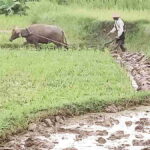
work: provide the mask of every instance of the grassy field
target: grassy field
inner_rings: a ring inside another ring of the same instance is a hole
[[[63,28],[66,34],[69,44],[78,45],[85,45],[85,43],[92,43],[96,41],[87,40],[93,34],[100,34],[96,40],[100,45],[104,44],[104,37],[107,33],[102,33],[103,29],[107,28],[111,28],[113,26],[113,22],[111,17],[113,12],[118,12],[127,24],[132,24],[132,30],[131,27],[127,28],[127,44],[128,49],[136,51],[142,51],[149,54],[149,50],[150,30],[150,25],[149,10],[145,9],[146,10],[140,9],[142,10],[134,9],[120,9],[116,8],[110,9],[103,8],[99,9],[98,7],[90,7],[86,6],[78,5],[74,2],[76,4],[68,5],[59,5],[50,1],[46,0],[41,0],[41,2],[29,2],[28,4],[31,9],[28,10],[28,16],[7,16],[0,15],[0,19],[3,20],[0,25],[0,30],[10,30],[16,26],[21,27],[26,27],[31,24],[36,23],[40,23],[55,24]],[[0,46],[3,47],[17,48],[13,45],[23,45],[22,44],[24,40],[22,39],[17,40],[12,44],[8,41],[10,34],[1,33]],[[105,27],[101,28],[101,24],[105,23]],[[97,4],[97,0],[91,4]],[[81,4],[86,2],[83,1]],[[109,38],[105,40],[110,40]],[[107,25],[108,20],[109,24]],[[58,11],[59,9],[59,13],[57,13]],[[90,6],[91,2],[89,5]]]
[[[121,9],[126,9],[130,10],[131,9],[138,10],[149,9],[150,7],[150,5],[148,5],[150,1],[148,0],[93,0],[95,1],[91,0],[50,0],[51,2],[55,2],[61,5],[74,5],[90,7],[91,9],[91,7],[98,8],[105,8],[110,9],[114,8]]]
[[[64,105],[70,105],[70,109],[74,102],[80,107],[80,104],[84,109],[90,106],[81,103],[90,103],[91,107],[95,102],[104,105],[108,103],[120,100],[125,98],[129,98],[133,97],[136,93],[131,86],[129,79],[126,74],[124,70],[119,67],[110,56],[108,52],[102,52],[90,50],[76,51],[43,51],[39,52],[33,51],[7,51],[1,50],[0,57],[0,69],[1,67],[0,76],[0,122],[0,134],[6,129],[13,129],[14,125],[20,127],[26,126],[28,122],[31,118],[36,116],[36,113],[42,111],[54,110],[58,107],[63,108]],[[93,111],[100,110],[99,104],[97,107],[94,107]]]
[[[126,73],[111,57],[107,50],[104,52],[94,49],[88,49],[86,45],[98,44],[101,46],[105,41],[104,39],[105,33],[103,33],[104,23],[106,28],[111,27],[113,23],[110,15],[114,12],[119,12],[130,27],[127,34],[127,47],[131,50],[141,51],[149,54],[149,42],[150,36],[149,10],[124,10],[116,8],[110,9],[99,9],[99,7],[90,6],[73,4],[63,5],[59,5],[55,2],[52,2],[45,0],[40,1],[42,2],[28,3],[31,9],[28,12],[28,16],[0,16],[0,20],[2,20],[0,27],[1,30],[9,30],[16,26],[21,27],[25,27],[30,24],[35,23],[39,23],[56,24],[63,28],[70,44],[82,45],[83,48],[80,51],[72,49],[68,51],[60,50],[52,50],[44,48],[40,51],[36,51],[34,47],[29,47],[27,48],[22,46],[24,39],[19,39],[12,43],[8,41],[10,34],[1,33],[0,44],[0,97],[0,135],[5,135],[6,131],[15,131],[18,129],[26,127],[30,121],[38,116],[40,112],[47,112],[48,115],[54,111],[58,111],[66,106],[73,110],[74,104],[77,110],[94,112],[101,111],[101,108],[111,102],[119,102],[126,100],[142,99],[142,97],[149,96],[149,92],[135,92]]]

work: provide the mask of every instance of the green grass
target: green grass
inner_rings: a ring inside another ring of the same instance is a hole
[[[65,5],[72,5],[70,4],[76,5],[80,6],[78,5],[83,6],[87,5],[85,6],[89,7],[110,9],[114,8],[125,9],[131,10],[130,9],[134,10],[133,9],[141,10],[139,9],[149,9],[150,7],[150,1],[148,0],[51,0],[49,1],[55,2],[62,5],[64,4]]]
[[[11,30],[14,26],[25,27],[33,23],[40,23],[55,24],[63,28],[70,44],[81,45],[86,48],[80,48],[81,51],[73,50],[66,51],[62,50],[55,50],[55,51],[45,48],[40,51],[36,51],[35,48],[29,46],[28,48],[21,46],[25,39],[18,39],[11,44],[8,40],[11,34],[1,34],[0,43],[0,96],[0,135],[5,135],[6,131],[15,131],[17,129],[26,127],[29,121],[33,118],[35,119],[39,113],[45,111],[50,115],[50,111],[58,111],[63,108],[76,109],[82,111],[89,111],[93,112],[100,111],[105,104],[116,102],[118,103],[127,100],[136,99],[138,100],[143,98],[143,96],[149,96],[149,92],[135,92],[126,73],[111,57],[107,51],[105,52],[96,51],[96,49],[88,49],[87,46],[93,44],[101,46],[105,41],[104,37],[106,33],[103,33],[103,29],[112,27],[113,23],[110,15],[114,12],[120,13],[123,19],[131,26],[127,34],[127,46],[129,49],[138,51],[139,49],[149,55],[149,40],[145,39],[150,39],[149,32],[150,19],[149,16],[149,10],[125,10],[116,8],[110,9],[100,9],[94,6],[80,5],[75,4],[63,5],[59,5],[46,0],[42,0],[39,2],[35,3],[31,2],[27,4],[32,8],[28,11],[28,16],[0,16],[1,23],[0,28],[2,30]]]
[[[104,104],[108,102],[116,101],[119,99],[130,97],[137,93],[134,90],[131,86],[129,79],[126,74],[124,70],[119,67],[110,56],[108,52],[102,52],[90,50],[76,51],[44,51],[40,52],[32,51],[5,51],[1,50],[0,57],[0,77],[1,75],[0,82],[0,134],[7,129],[13,129],[14,125],[22,127],[26,125],[29,120],[39,112],[43,110],[54,110],[58,107],[63,108],[64,105],[71,105],[76,102],[79,105],[90,101],[91,105],[96,101]]]

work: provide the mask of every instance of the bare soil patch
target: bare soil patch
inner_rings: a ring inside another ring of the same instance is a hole
[[[116,61],[124,67],[127,71],[128,72],[132,82],[133,87],[138,91],[140,90],[145,91],[149,91],[150,89],[150,59],[143,54],[142,53],[132,52],[124,52],[112,51],[112,55],[116,60]]]

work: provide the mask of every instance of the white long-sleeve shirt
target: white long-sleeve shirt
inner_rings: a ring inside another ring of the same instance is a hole
[[[116,19],[115,22],[113,29],[109,32],[112,33],[114,33],[116,30],[118,33],[118,37],[120,37],[124,31],[124,23],[122,19],[120,17],[117,21]]]

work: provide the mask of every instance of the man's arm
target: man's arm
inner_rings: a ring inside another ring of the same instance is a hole
[[[116,31],[115,24],[114,27],[112,29],[107,35],[111,35],[110,34],[115,32]]]
[[[116,27],[114,26],[112,30],[111,29],[110,33],[114,33],[116,31]]]

